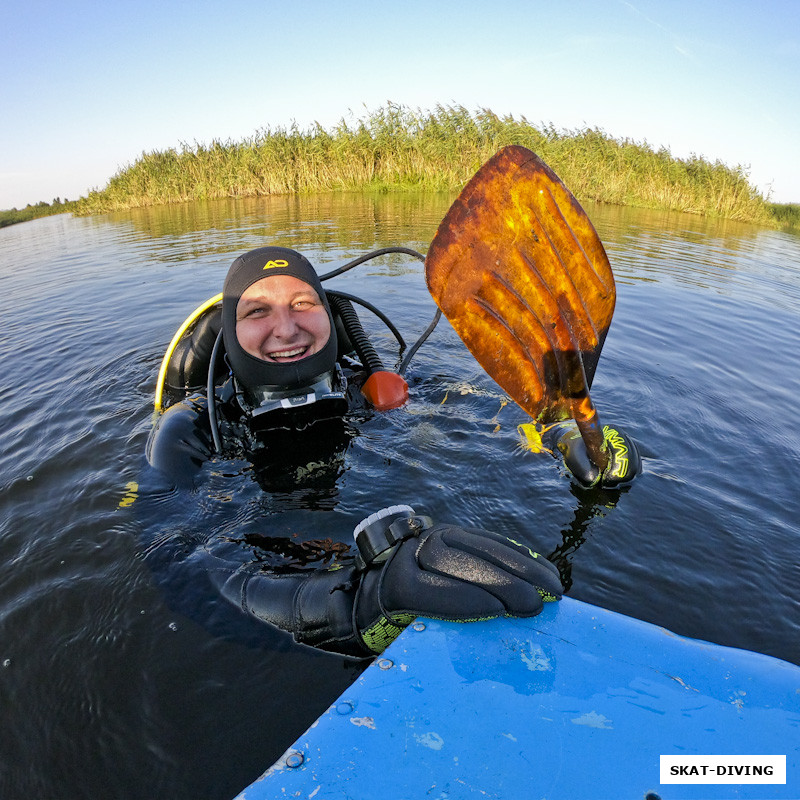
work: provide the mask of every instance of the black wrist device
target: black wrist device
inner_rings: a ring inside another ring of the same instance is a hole
[[[415,514],[414,509],[407,505],[398,505],[382,509],[364,520],[354,529],[354,539],[359,551],[356,560],[357,567],[362,570],[385,561],[401,542],[414,537],[434,524],[430,517]]]

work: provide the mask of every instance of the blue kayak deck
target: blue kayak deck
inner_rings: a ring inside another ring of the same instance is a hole
[[[583,798],[721,798],[800,798],[800,667],[767,656],[681,637],[661,628],[568,598],[549,604],[538,617],[462,624],[417,620],[274,766],[239,795],[239,800],[278,798],[450,798],[524,798],[528,800],[579,800]],[[660,755],[786,755],[786,784],[660,784]]]

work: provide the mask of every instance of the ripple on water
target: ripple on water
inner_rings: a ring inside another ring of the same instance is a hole
[[[522,537],[557,560],[573,596],[712,641],[755,649],[800,662],[797,470],[800,436],[791,414],[800,391],[798,239],[737,224],[603,207],[589,209],[610,254],[618,285],[617,309],[592,390],[601,418],[621,425],[642,444],[644,473],[628,493],[584,493],[572,488],[555,459],[521,450],[515,428],[524,416],[480,370],[444,320],[415,358],[408,375],[413,400],[406,408],[373,417],[349,446],[332,490],[310,510],[304,494],[264,494],[245,462],[209,464],[201,491],[179,496],[166,490],[148,497],[157,528],[142,548],[142,454],[150,422],[154,381],[163,349],[189,310],[218,291],[232,257],[266,243],[298,247],[325,271],[371,248],[401,244],[425,251],[450,198],[411,196],[283,198],[177,206],[85,219],[58,216],[0,230],[4,333],[0,346],[6,380],[0,391],[6,445],[0,452],[0,690],[8,697],[0,755],[3,796],[231,797],[254,778],[358,675],[358,668],[332,656],[292,647],[285,636],[251,627],[180,570],[171,575],[172,597],[156,582],[143,555],[180,547],[187,560],[213,536],[236,540],[243,532],[348,542],[355,522],[383,505],[408,502],[437,518]],[[418,261],[392,255],[336,282],[387,311],[411,343],[434,314]],[[388,363],[396,363],[398,349],[366,313],[363,319]]]

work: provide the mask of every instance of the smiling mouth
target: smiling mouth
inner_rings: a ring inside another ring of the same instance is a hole
[[[307,346],[273,352],[266,355],[265,360],[278,363],[284,363],[302,359],[307,354],[309,347]]]

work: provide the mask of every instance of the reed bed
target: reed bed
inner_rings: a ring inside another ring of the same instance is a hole
[[[768,206],[771,216],[777,225],[787,230],[796,231],[800,231],[800,204],[778,204],[770,203]]]
[[[61,213],[74,212],[77,210],[76,201],[61,200],[60,198],[56,198],[50,203],[42,201],[34,205],[29,204],[24,208],[19,210],[15,208],[8,210],[4,210],[0,211],[0,228],[42,217]]]
[[[78,200],[76,212],[83,214],[185,201],[295,193],[366,190],[393,191],[411,190],[457,191],[491,155],[504,145],[520,144],[534,151],[554,169],[580,200],[671,210],[770,224],[772,217],[767,202],[749,182],[745,167],[731,167],[696,156],[686,159],[673,158],[667,149],[654,149],[645,142],[615,139],[599,129],[559,130],[552,126],[535,126],[523,118],[501,117],[486,109],[471,112],[461,106],[438,106],[430,112],[390,104],[351,121],[343,119],[329,131],[317,124],[304,131],[296,126],[267,128],[242,141],[183,144],[177,149],[147,152],[113,176],[106,187]]]

